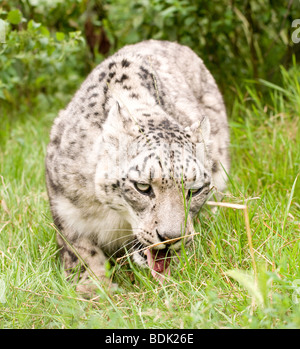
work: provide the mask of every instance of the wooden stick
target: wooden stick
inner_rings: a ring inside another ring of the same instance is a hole
[[[243,209],[243,210],[247,208],[247,206],[246,205],[236,204],[229,203],[223,202],[219,202],[207,201],[206,204],[210,206],[214,206],[225,207],[236,209]]]
[[[191,234],[178,237],[173,239],[165,240],[165,241],[150,245],[135,251],[120,257],[116,259],[117,264],[120,260],[121,260],[130,256],[138,252],[147,250],[162,244],[167,244],[170,242],[172,242],[180,240],[184,238],[193,236],[201,234],[199,233],[201,232],[196,233],[196,232]]]

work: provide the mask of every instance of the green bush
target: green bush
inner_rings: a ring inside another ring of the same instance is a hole
[[[151,38],[167,40],[175,40],[190,47],[203,58],[205,62],[215,75],[224,92],[227,93],[228,85],[239,83],[246,78],[280,79],[279,64],[290,65],[292,54],[300,54],[299,47],[291,42],[292,20],[299,17],[300,3],[295,1],[287,3],[283,0],[271,1],[262,0],[210,1],[188,0],[120,0],[116,1],[108,0],[106,4],[107,16],[107,28],[118,48],[127,43],[132,43]]]
[[[0,100],[2,105],[8,105],[18,109],[21,99],[24,104],[31,105],[38,101],[41,94],[45,95],[50,100],[55,97],[64,99],[64,95],[77,88],[85,71],[85,42],[80,31],[74,31],[67,33],[57,31],[53,32],[41,23],[31,19],[27,20],[17,8],[4,13],[2,10],[1,17],[5,18],[1,20],[2,30],[2,38],[0,60]]]
[[[75,90],[79,83],[95,65],[124,45],[151,38],[165,40],[177,41],[190,47],[202,58],[215,77],[225,97],[227,105],[231,106],[232,95],[236,93],[235,85],[240,87],[246,79],[264,79],[279,84],[281,78],[279,66],[290,67],[293,55],[299,59],[300,46],[291,41],[293,28],[291,22],[299,16],[300,2],[280,0],[220,0],[216,1],[194,0],[77,0],[22,0],[3,0],[0,7],[0,27],[6,26],[5,42],[1,44],[0,57],[0,100],[10,104],[22,97],[27,98],[28,103],[34,103],[37,96],[46,95],[48,99],[59,94],[61,99]]]

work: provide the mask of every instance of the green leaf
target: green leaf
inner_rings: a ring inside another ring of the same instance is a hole
[[[134,16],[132,23],[134,29],[135,29],[139,28],[144,21],[144,17],[142,13],[141,15],[138,15]]]
[[[48,29],[44,26],[41,26],[40,31],[42,35],[46,37],[50,37],[50,33]]]
[[[63,41],[65,37],[65,34],[61,32],[56,32],[56,39],[59,41]]]
[[[14,24],[16,25],[20,23],[22,19],[22,15],[20,11],[18,10],[12,10],[10,11],[9,12],[7,18],[8,22],[12,23],[10,24]]]
[[[13,103],[14,100],[11,94],[7,89],[3,89],[3,91],[2,91],[4,96],[6,100],[12,103]]]
[[[161,12],[160,14],[163,18],[168,17],[174,13],[177,12],[177,8],[174,6],[172,6],[162,11]]]
[[[47,37],[42,37],[38,39],[39,43],[43,46],[47,46],[49,42],[49,38]]]
[[[28,29],[36,29],[40,27],[41,25],[41,23],[38,23],[33,20],[30,20],[28,23]]]

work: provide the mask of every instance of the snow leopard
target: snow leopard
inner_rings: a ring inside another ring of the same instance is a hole
[[[194,234],[193,221],[212,192],[224,192],[230,167],[229,150],[229,129],[224,101],[215,81],[201,59],[191,49],[176,42],[148,40],[139,43],[125,46],[93,69],[64,110],[60,111],[52,126],[46,157],[46,182],[52,216],[58,233],[57,240],[65,270],[68,276],[79,270],[77,289],[81,292],[89,292],[95,285],[90,278],[98,279],[104,284],[108,282],[105,264],[109,260],[125,255],[139,265],[150,269],[153,276],[160,280],[170,273],[170,261],[182,248],[192,240]]]

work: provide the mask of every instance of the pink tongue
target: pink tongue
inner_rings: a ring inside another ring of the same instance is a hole
[[[169,277],[170,275],[170,269],[169,267],[171,259],[168,255],[167,257],[166,254],[165,250],[159,250],[147,249],[146,251],[147,261],[150,269],[152,270],[151,273],[155,279],[156,279],[162,284],[165,278],[165,277],[166,272]]]

